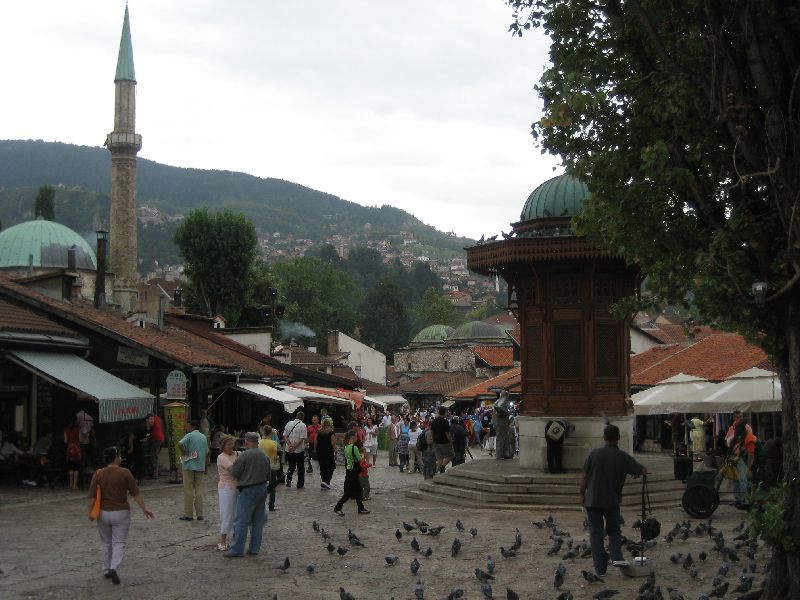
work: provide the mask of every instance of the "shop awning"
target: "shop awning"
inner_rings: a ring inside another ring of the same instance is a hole
[[[440,405],[445,408],[449,408],[453,406],[455,403],[455,401],[453,400],[446,400]]]
[[[388,406],[393,405],[404,404],[408,404],[408,401],[401,395],[375,395],[369,397],[376,400]]]
[[[99,402],[99,423],[142,419],[153,410],[154,396],[75,355],[67,354],[31,351],[9,351],[7,357],[15,363],[58,386],[66,388],[81,396],[90,398]]]
[[[286,412],[291,414],[303,406],[302,400],[277,388],[261,383],[249,383],[241,382],[233,387],[242,391],[262,398],[280,403]]]
[[[319,392],[306,387],[292,386],[282,386],[281,390],[296,397],[297,398],[306,399],[320,403],[347,405],[353,408],[353,403],[351,400]]]

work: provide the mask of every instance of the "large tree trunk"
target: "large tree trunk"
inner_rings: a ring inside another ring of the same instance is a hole
[[[785,335],[786,344],[776,357],[780,374],[782,390],[782,437],[784,456],[784,472],[783,481],[788,483],[788,495],[786,499],[786,521],[791,533],[791,538],[796,545],[800,544],[800,459],[798,450],[800,438],[800,308],[795,303],[787,312]],[[796,550],[790,553],[781,547],[774,547],[771,572],[762,600],[781,600],[800,598],[800,553]]]

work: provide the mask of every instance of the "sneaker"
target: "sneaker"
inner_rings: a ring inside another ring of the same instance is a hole
[[[291,481],[286,481],[285,486],[288,488],[290,488],[292,484],[291,485]]]
[[[204,519],[204,517],[202,516],[197,516],[197,520],[199,521],[203,521]]]
[[[119,585],[120,583],[120,579],[118,574],[117,574],[116,570],[112,569],[110,569],[108,573],[108,577],[110,578],[113,583]]]
[[[370,512],[368,509],[358,510],[358,514],[370,514],[371,510]]]
[[[344,517],[345,515],[343,511],[339,509],[334,509],[335,514],[339,516]]]
[[[216,547],[218,551],[227,551],[229,548],[229,546],[225,544],[219,543],[218,543]]]
[[[327,490],[331,489],[330,485],[324,482],[321,482],[321,489],[325,489]]]

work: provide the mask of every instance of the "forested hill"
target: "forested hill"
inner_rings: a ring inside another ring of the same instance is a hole
[[[335,227],[336,233],[361,232],[365,223],[370,223],[375,237],[389,237],[402,231],[412,231],[416,239],[428,246],[459,254],[472,240],[447,235],[426,224],[407,212],[391,206],[367,207],[284,180],[258,177],[236,172],[173,167],[140,158],[138,162],[137,181],[138,204],[151,206],[171,214],[188,212],[193,208],[206,206],[212,209],[225,207],[245,214],[262,234],[277,232],[320,241]],[[107,224],[110,187],[110,153],[104,148],[38,141],[0,140],[0,217],[4,228],[31,218],[30,210],[39,185],[58,186],[56,202],[57,220],[83,232],[90,231],[100,223]],[[66,207],[70,215],[62,213]]]

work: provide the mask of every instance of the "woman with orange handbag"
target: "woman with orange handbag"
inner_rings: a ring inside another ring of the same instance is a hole
[[[130,527],[130,507],[127,497],[129,493],[141,508],[146,518],[156,517],[146,506],[134,477],[128,469],[120,467],[121,459],[118,449],[112,446],[103,450],[103,458],[107,466],[95,472],[91,482],[88,496],[90,512],[100,496],[99,514],[96,519],[101,542],[101,554],[104,570],[104,577],[112,580],[113,584],[120,584],[120,579],[117,570],[122,561]]]

